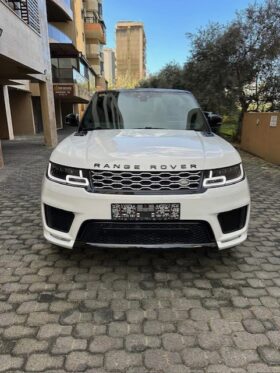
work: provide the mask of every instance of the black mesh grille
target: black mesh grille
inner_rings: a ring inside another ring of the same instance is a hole
[[[210,226],[207,222],[199,221],[162,222],[115,222],[103,220],[103,221],[90,220],[83,223],[80,229],[77,237],[77,241],[94,244],[116,244],[139,245],[184,244],[206,244],[215,243],[214,235]]]

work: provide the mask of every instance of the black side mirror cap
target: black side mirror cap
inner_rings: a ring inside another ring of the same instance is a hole
[[[65,124],[73,127],[77,127],[79,124],[79,115],[77,114],[72,113],[68,114],[65,118]]]
[[[204,114],[211,128],[212,132],[217,133],[218,133],[220,128],[222,124],[222,116],[215,114],[211,112],[204,112]]]

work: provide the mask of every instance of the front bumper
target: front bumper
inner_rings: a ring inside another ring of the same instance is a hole
[[[43,182],[42,191],[42,215],[44,234],[46,239],[56,245],[71,249],[74,245],[81,227],[85,222],[94,220],[101,221],[111,221],[111,204],[116,203],[138,203],[142,204],[157,203],[181,203],[181,214],[180,221],[201,221],[209,223],[214,235],[214,240],[219,249],[224,249],[235,246],[246,240],[247,235],[250,211],[250,195],[247,180],[245,179],[239,183],[222,187],[209,189],[204,193],[199,194],[173,195],[138,195],[96,194],[87,192],[85,189],[81,188],[63,185],[51,181],[45,177]],[[52,206],[58,209],[65,210],[73,213],[73,220],[70,230],[66,233],[51,228],[47,225],[45,216],[44,205]],[[230,233],[223,233],[218,218],[218,214],[240,208],[248,205],[246,220],[245,224],[243,228]],[[126,243],[121,245],[116,242],[116,244],[104,245],[98,246],[123,246],[128,247],[132,246],[167,247],[181,247],[196,246],[187,244],[183,245],[174,244],[154,245],[138,245]]]

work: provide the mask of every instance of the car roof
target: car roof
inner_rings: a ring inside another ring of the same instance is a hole
[[[118,89],[114,89],[98,91],[97,93],[101,93],[120,92],[171,92],[182,93],[186,93],[191,94],[191,92],[186,90],[172,89],[153,88],[137,88],[129,89],[122,88]]]

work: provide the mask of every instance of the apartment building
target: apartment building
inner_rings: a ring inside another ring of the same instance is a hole
[[[103,45],[106,41],[105,24],[102,17],[102,0],[64,0],[65,8],[64,13],[59,16],[53,5],[53,1],[47,0],[49,2],[48,11],[49,37],[54,89],[57,128],[62,128],[65,116],[71,112],[75,112],[82,116],[87,104],[95,90],[106,88],[106,83],[104,78],[103,57]]]
[[[75,112],[82,115],[86,105],[89,101],[96,87],[96,81],[97,73],[94,71],[86,57],[86,44],[84,30],[84,2],[81,0],[63,0],[63,10],[61,7],[59,12],[54,1],[47,0],[48,32],[52,71],[53,86],[55,103],[56,123],[58,128],[62,128],[64,123],[65,116],[70,113]],[[38,95],[39,91],[33,88],[33,96]],[[57,1],[61,3],[61,0]]]
[[[109,48],[104,48],[104,76],[109,85],[109,87],[114,87],[116,82],[116,61],[115,52],[113,49]]]
[[[133,86],[146,76],[146,38],[144,28],[144,24],[140,22],[122,21],[117,23],[116,30],[116,50],[117,72],[117,82],[118,86],[124,85],[125,86]]]
[[[0,0],[0,112],[4,111],[5,115],[0,117],[0,139],[11,139],[19,135],[30,135],[44,131],[46,145],[55,146],[57,139],[56,129],[62,127],[66,114],[73,112],[82,114],[93,93],[97,89],[103,89],[107,86],[104,75],[102,47],[106,40],[105,31],[105,25],[102,19],[102,0]]]
[[[86,54],[90,64],[94,70],[97,74],[97,81],[96,86],[97,90],[106,89],[107,83],[104,77],[104,62],[103,47],[106,43],[106,27],[103,19],[103,15],[102,0],[84,0],[84,12],[86,48]]]
[[[35,131],[34,119],[30,86],[30,82],[36,82],[40,93],[40,101],[43,131],[46,145],[51,146],[56,145],[57,139],[53,94],[51,65],[49,55],[49,46],[47,24],[47,13],[46,2],[42,0],[12,1],[0,0],[0,114],[0,139],[13,139],[15,136],[25,134],[33,134]],[[1,153],[0,158],[0,164],[3,165],[3,157]]]

